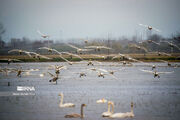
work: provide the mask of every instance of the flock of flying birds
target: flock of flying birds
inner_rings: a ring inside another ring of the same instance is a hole
[[[101,63],[102,62],[89,60],[90,61],[86,61],[78,54],[83,54],[81,53],[86,52],[94,50],[97,52],[103,49],[111,50],[112,48],[104,46],[87,46],[83,48],[79,48],[73,45],[69,44],[66,44],[70,47],[76,49],[77,54],[68,52],[60,52],[55,49],[47,47],[42,47],[38,49],[42,50],[46,50],[50,53],[55,53],[62,59],[70,65],[72,65],[81,62],[74,62],[67,60],[64,56],[63,58],[63,54],[76,57],[87,63],[87,66],[94,66],[94,63],[103,64]],[[151,73],[154,77],[160,77],[160,74],[164,74],[173,73],[173,71],[171,72],[157,72],[156,70],[157,66],[155,65],[149,64],[139,60],[133,58],[127,55],[119,53],[120,54],[114,55],[105,55],[91,54],[91,56],[104,58],[105,59],[111,56],[113,61],[115,59],[120,59],[123,61],[119,61],[125,66],[126,65],[130,66],[134,65],[130,62],[137,62],[141,63],[150,67],[152,67],[152,71],[148,70],[140,69],[142,71],[147,73]],[[133,102],[131,102],[131,110],[130,112],[120,113],[114,113],[114,103],[103,98],[101,99],[96,101],[96,103],[108,103],[108,111],[103,113],[102,114],[103,117],[114,118],[130,118],[134,117],[133,106]],[[59,78],[60,71],[67,68],[66,66],[52,65],[48,67],[54,68],[55,72],[54,74],[53,74],[49,72],[45,73],[39,74],[40,77],[44,77],[44,75],[49,74],[52,78],[48,81],[57,84],[57,82]],[[25,70],[21,68],[15,69],[17,68],[0,68],[0,72],[4,73],[7,75],[12,72],[16,72],[18,77],[21,77],[22,73],[25,73],[25,75],[30,75],[30,72],[35,71],[39,71],[39,69],[31,69]],[[19,53],[20,55],[25,54],[32,58],[37,59],[53,59],[43,55],[41,55],[37,53],[18,49],[14,49],[7,52],[10,53]],[[100,68],[96,68],[94,67],[87,70],[96,72],[98,77],[103,77],[104,79],[105,75],[110,75],[115,79],[117,79],[114,75],[115,70],[108,70]],[[83,109],[86,105],[87,104],[82,104],[81,106],[81,110],[80,114],[71,114],[65,115],[65,118],[75,118],[79,117],[82,118],[84,117],[83,110]],[[63,103],[63,100],[64,96],[62,92],[58,95],[61,96],[61,100],[59,104],[60,109],[61,108],[68,107],[75,107],[75,104],[71,103]],[[130,47],[136,48],[138,50],[144,50],[145,52],[149,52],[148,51],[145,47],[138,45],[134,44],[130,44]],[[9,64],[12,62],[22,62],[21,60],[15,59],[7,59],[5,58],[0,60],[5,61]],[[167,66],[172,67],[180,67],[176,64],[173,64],[167,61],[161,60],[159,60],[159,61],[167,63]],[[161,52],[154,52],[158,55],[168,56],[172,56],[173,55],[167,53]],[[154,29],[155,30],[159,32],[161,31],[153,27],[144,25],[142,24],[138,24],[145,27],[146,27],[150,30]],[[43,38],[47,38],[50,36],[48,35],[42,34],[39,30],[37,31],[41,36]],[[179,47],[167,41],[163,41],[167,43],[168,43],[170,47],[175,47],[179,49]],[[80,72],[78,77],[84,77],[88,74],[85,72]],[[157,45],[161,44],[151,40],[147,40],[146,43],[153,43]],[[85,41],[86,44],[89,41]],[[123,69],[119,69],[119,71],[121,70]]]

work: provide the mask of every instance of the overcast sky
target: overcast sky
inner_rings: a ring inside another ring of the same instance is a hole
[[[72,38],[85,38],[106,37],[109,32],[111,36],[117,38],[121,36],[131,37],[136,34],[140,35],[139,34],[145,29],[137,24],[140,23],[154,26],[163,32],[159,33],[165,37],[171,36],[173,33],[180,32],[180,0],[0,0],[0,22],[3,23],[6,32],[3,37],[6,41],[12,37],[17,38],[27,37],[31,39],[39,39],[40,37],[36,31],[38,29],[43,33],[49,34],[52,39],[57,39],[61,38],[65,39]]]

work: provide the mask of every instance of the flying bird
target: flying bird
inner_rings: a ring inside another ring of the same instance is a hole
[[[14,52],[18,52],[21,56],[23,52],[24,53],[28,55],[30,57],[32,57],[30,53],[32,53],[24,50],[17,49],[13,49],[13,50],[8,51],[8,53]]]
[[[5,61],[9,64],[12,62],[23,62],[21,60],[15,59],[3,58],[5,59],[0,59],[0,61]]]
[[[162,32],[160,30],[154,27],[148,25],[140,24],[138,25],[145,27],[149,30],[152,31],[150,30],[154,30],[158,32]]]
[[[54,75],[52,73],[48,72],[48,74],[52,77],[51,81],[50,79],[49,82],[56,82],[57,85],[57,80],[59,79],[58,74]]]
[[[70,44],[66,44],[69,46],[77,50],[75,51],[80,54],[82,54],[82,52],[92,51],[92,49],[87,49],[79,48]]]
[[[49,38],[51,36],[47,35],[46,35],[42,33],[38,30],[37,29],[37,33],[40,34],[42,38]]]
[[[87,46],[84,48],[91,49],[95,49],[95,51],[100,51],[102,49],[108,49],[108,50],[112,49],[112,48],[104,46]]]
[[[155,77],[156,77],[160,78],[160,74],[166,74],[173,73],[175,71],[169,72],[159,72],[155,71],[143,70],[140,69],[141,71],[153,74],[155,79]]]

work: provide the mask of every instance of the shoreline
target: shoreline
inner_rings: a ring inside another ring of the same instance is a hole
[[[163,62],[158,60],[165,60],[171,62],[180,62],[180,53],[175,53],[173,54],[171,55],[173,56],[159,56],[155,54],[146,54],[144,57],[144,54],[124,54],[127,55],[135,59],[145,62]],[[40,60],[28,57],[27,55],[6,55],[4,56],[0,56],[0,63],[4,63],[8,61],[2,60],[3,59],[17,59],[22,61],[23,62],[65,62],[64,60],[59,57],[59,55],[44,55],[50,58],[53,58],[49,60],[45,59],[40,59]],[[117,54],[110,54],[108,58],[106,59],[99,57],[93,56],[88,54],[84,54],[82,55],[78,55],[81,56],[84,60],[88,60],[104,62],[113,62],[124,61],[121,59],[116,59],[112,60],[112,57],[116,55],[119,55]],[[79,62],[77,61],[82,61],[82,60],[76,57],[72,57],[72,60],[69,55],[63,55],[63,57],[70,61],[77,62],[75,61]],[[99,54],[97,55],[106,56],[105,54],[104,54]]]

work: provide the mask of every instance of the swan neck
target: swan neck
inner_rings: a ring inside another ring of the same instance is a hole
[[[61,98],[60,105],[64,104],[63,103],[63,95],[62,93]]]
[[[133,104],[131,107],[131,113],[133,113]]]
[[[112,104],[112,113],[114,113],[114,104],[112,102],[111,106]]]
[[[110,112],[110,104],[108,104],[108,112]]]
[[[83,111],[83,105],[81,105],[81,118],[85,117],[84,116]]]

